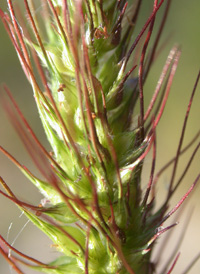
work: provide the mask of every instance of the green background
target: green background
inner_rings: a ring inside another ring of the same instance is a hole
[[[200,65],[200,1],[174,0],[172,4],[166,27],[164,32],[163,39],[165,46],[153,68],[145,85],[145,106],[147,106],[157,82],[161,71],[169,51],[174,44],[181,45],[182,53],[178,68],[166,108],[165,112],[157,130],[158,153],[156,167],[157,170],[175,154],[187,105]],[[1,23],[0,24],[0,85],[4,82],[8,85],[14,96],[37,135],[43,144],[48,148],[37,113],[31,89],[23,73],[14,50]],[[29,222],[24,229],[23,227],[27,221],[25,217],[21,215],[18,209],[10,202],[3,197],[0,197],[0,232],[11,244],[21,230],[22,230],[14,245],[19,250],[45,262],[54,257],[56,252],[54,247],[49,248],[50,241]],[[171,252],[182,230],[184,230],[192,209],[193,213],[183,243],[180,248],[181,255],[173,273],[180,273],[184,268],[200,251],[200,224],[199,220],[200,214],[200,188],[197,186],[196,191],[188,201],[182,216],[177,215],[168,221],[169,225],[175,221],[180,221],[180,224],[175,228],[174,233],[166,248],[165,256],[161,259],[163,263],[166,259],[167,255]],[[38,192],[3,155],[0,155],[0,173],[16,195],[23,200],[36,205],[39,204],[42,197]],[[17,135],[10,124],[1,105],[0,112],[0,144],[10,152],[18,159],[20,163],[24,164],[34,172],[36,171]],[[197,91],[188,123],[184,144],[188,142],[200,127],[199,119],[200,115],[200,84]],[[181,197],[195,179],[200,169],[200,159],[199,154],[195,157],[193,165],[181,186],[171,202],[171,208]],[[167,190],[167,185],[170,179],[170,170],[163,175],[158,184],[156,189],[157,193],[157,201],[161,203],[164,196]],[[145,21],[146,16],[150,13],[153,1],[151,0],[144,0],[142,6],[139,21],[140,26],[135,33],[136,34]],[[143,176],[144,186],[148,183],[148,173],[151,166],[151,159],[149,156],[146,160]],[[10,273],[10,269],[0,256],[0,272],[5,274]],[[179,167],[179,172],[184,168],[191,153],[191,150],[181,159]],[[190,272],[191,274],[200,273],[200,260]],[[1,9],[6,10],[6,0],[1,0],[0,5]],[[42,7],[37,0],[38,4],[38,10]],[[26,271],[27,274],[32,274],[30,270]],[[159,15],[158,20],[157,24],[159,24]]]

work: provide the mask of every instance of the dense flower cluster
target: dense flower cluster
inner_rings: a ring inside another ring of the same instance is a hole
[[[156,239],[177,223],[165,228],[161,226],[180,206],[198,181],[199,176],[175,208],[166,213],[170,198],[181,182],[174,182],[178,159],[182,152],[181,148],[189,109],[187,113],[176,157],[168,164],[174,164],[173,173],[166,199],[158,211],[153,211],[155,199],[155,185],[159,176],[154,176],[156,153],[156,128],[163,113],[180,55],[179,47],[174,47],[170,52],[147,110],[144,109],[144,84],[153,63],[158,43],[167,17],[170,1],[166,3],[162,21],[151,50],[148,47],[157,13],[165,1],[154,0],[152,11],[143,28],[133,41],[135,27],[140,9],[141,1],[130,0],[126,1],[112,0],[106,1],[98,0],[50,0],[42,1],[42,7],[39,14],[35,12],[34,1],[23,0],[29,27],[25,23],[19,9],[13,6],[14,1],[8,0],[10,17],[0,9],[0,16],[15,48],[25,74],[32,87],[41,120],[47,137],[52,148],[51,154],[46,150],[37,138],[21,112],[6,86],[5,87],[9,100],[5,103],[8,107],[8,112],[33,160],[41,173],[42,179],[38,178],[0,146],[0,150],[16,164],[45,197],[45,203],[38,206],[31,205],[19,200],[1,178],[1,182],[8,194],[0,192],[16,203],[32,222],[48,235],[62,255],[52,263],[44,264],[22,254],[20,259],[13,255],[9,257],[8,250],[4,247],[0,252],[7,258],[17,272],[22,273],[18,262],[25,263],[25,259],[30,260],[30,267],[45,273],[69,273],[74,274],[83,273],[98,274],[153,273],[155,267],[151,259],[152,248]],[[152,150],[152,169],[146,190],[141,189],[141,176],[144,159],[150,150]],[[140,113],[135,113],[135,104],[140,106]],[[190,100],[190,106],[198,81],[199,75]],[[5,240],[1,237],[1,241],[16,252]],[[173,269],[174,261],[169,267],[168,274]]]

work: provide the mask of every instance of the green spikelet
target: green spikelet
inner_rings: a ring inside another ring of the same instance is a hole
[[[165,104],[165,100],[161,101],[161,106],[146,124],[149,114],[144,115],[143,96],[143,85],[153,61],[156,42],[145,63],[144,58],[153,27],[156,14],[164,1],[155,1],[152,13],[134,43],[132,37],[141,1],[119,1],[113,0],[105,1],[89,0],[81,1],[51,0],[43,1],[39,15],[34,7],[34,1],[24,1],[26,11],[30,26],[22,33],[16,20],[12,2],[8,0],[11,19],[11,22],[1,10],[1,17],[10,35],[25,73],[32,86],[40,117],[49,142],[52,148],[52,154],[47,153],[22,118],[33,139],[32,145],[38,147],[43,160],[39,167],[43,175],[42,179],[38,178],[12,158],[5,150],[1,149],[21,170],[41,192],[48,203],[35,207],[21,202],[6,188],[11,198],[35,225],[50,237],[56,247],[62,254],[58,259],[48,265],[37,264],[31,267],[44,273],[63,274],[79,274],[153,273],[151,258],[151,247],[158,236],[170,228],[157,229],[169,216],[164,217],[170,194],[159,211],[153,214],[154,196],[152,189],[153,178],[151,177],[147,188],[143,193],[141,189],[141,175],[144,158],[153,145],[152,177],[154,172],[155,150],[155,131]],[[166,81],[166,94],[168,94],[180,54],[178,48],[173,48],[166,63],[166,70],[163,69],[161,85]],[[148,27],[148,34],[143,46],[141,57],[136,52],[134,66],[130,65],[130,56]],[[31,64],[30,51],[40,77],[39,81]],[[138,97],[140,105],[140,115],[134,113]],[[152,200],[148,195],[152,190]],[[136,70],[137,63],[139,70],[137,75]],[[23,20],[19,21],[23,28]],[[149,106],[150,112],[154,104]],[[173,192],[172,185],[169,194]],[[168,78],[165,76],[169,70]]]
[[[138,130],[131,128],[126,121],[128,117],[124,110],[129,108],[133,94],[138,92],[131,86],[130,88],[122,83],[124,72],[123,50],[128,46],[122,35],[121,24],[125,10],[116,5],[115,1],[107,7],[96,1],[92,2],[68,2],[65,12],[62,3],[56,2],[52,7],[55,29],[54,34],[50,33],[48,42],[44,44],[45,54],[41,51],[41,46],[37,44],[31,44],[43,61],[43,65],[48,69],[48,84],[53,96],[54,103],[47,97],[45,102],[36,89],[34,94],[38,97],[38,107],[47,136],[52,146],[55,158],[66,174],[59,175],[59,186],[62,196],[66,195],[71,206],[78,216],[69,219],[69,233],[77,238],[77,232],[83,236],[82,248],[88,247],[88,273],[107,273],[126,272],[120,257],[122,253],[126,254],[127,263],[132,267],[137,265],[138,271],[141,258],[143,257],[141,250],[153,235],[152,230],[144,239],[140,230],[141,239],[130,236],[138,233],[140,229],[139,219],[141,210],[131,202],[127,205],[127,185],[129,185],[129,192],[136,196],[134,172],[126,171],[122,169],[138,158],[146,148],[146,143],[136,145],[136,137]],[[62,252],[69,256],[70,251],[74,252],[79,268],[76,273],[82,273],[85,268],[85,255],[77,246],[77,250],[73,250],[69,244],[63,248],[57,239],[55,243]],[[55,212],[61,216],[69,211],[68,206],[63,203],[49,210],[48,214],[55,218]],[[71,221],[81,222],[82,229],[72,226]],[[47,192],[46,198],[52,201]],[[65,223],[67,219],[58,218]],[[60,118],[56,112],[60,112]],[[60,193],[54,194],[60,197]],[[130,205],[132,209],[128,213]],[[137,225],[134,224],[137,217]],[[87,229],[88,220],[90,224]],[[44,231],[48,232],[46,226]],[[128,26],[128,22],[123,23]]]

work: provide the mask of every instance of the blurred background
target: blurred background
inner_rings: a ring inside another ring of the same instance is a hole
[[[169,160],[173,157],[176,152],[187,106],[200,65],[200,1],[177,0],[172,2],[171,8],[166,26],[163,35],[163,41],[167,42],[152,70],[145,85],[145,106],[147,106],[158,80],[161,71],[170,49],[177,43],[181,46],[182,54],[167,105],[163,116],[157,130],[157,160],[156,167],[157,171]],[[21,251],[46,263],[57,255],[54,247],[50,247],[51,243],[48,238],[29,222],[14,205],[2,196],[0,196],[0,234]],[[23,73],[15,52],[1,22],[0,23],[0,84],[5,83],[9,86],[15,98],[35,132],[45,146],[49,149],[38,115],[31,89]],[[161,260],[164,264],[182,232],[186,228],[186,224],[189,222],[184,240],[179,249],[181,254],[173,273],[181,273],[184,269],[200,251],[200,187],[199,186],[187,201],[182,215],[177,215],[168,221],[168,225],[178,220],[179,224],[174,230],[172,237],[167,242],[167,246],[159,241],[157,247],[166,250]],[[24,201],[37,205],[41,202],[42,196],[38,191],[18,170],[7,158],[0,154],[0,174],[15,194]],[[19,138],[11,126],[3,109],[0,107],[0,145],[6,149],[21,163],[30,168],[32,172],[37,172],[34,167]],[[200,114],[200,86],[199,84],[194,100],[187,127],[184,142],[185,146],[197,132],[200,126],[199,120]],[[194,160],[193,164],[179,189],[171,201],[170,208],[174,206],[194,181],[200,171],[200,153],[198,153]],[[157,204],[162,203],[166,193],[171,174],[169,168],[160,179],[156,188],[157,194]],[[137,34],[151,10],[153,2],[152,0],[143,0],[139,21],[135,35]],[[184,155],[179,163],[177,179],[186,165],[194,147]],[[5,274],[15,273],[0,255],[0,273]],[[144,186],[148,182],[149,170],[151,166],[151,157],[146,159],[143,175]],[[200,259],[189,273],[194,274],[200,273]],[[0,0],[0,8],[5,11],[7,10],[6,0]],[[156,25],[159,25],[159,18],[164,8],[161,8]],[[40,1],[36,0],[39,10],[41,6]],[[31,270],[26,270],[25,273],[32,274]],[[158,254],[154,253],[155,259]]]

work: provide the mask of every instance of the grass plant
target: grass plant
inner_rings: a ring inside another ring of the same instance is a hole
[[[1,102],[40,173],[41,177],[36,176],[0,145],[0,151],[7,156],[39,190],[45,197],[40,205],[33,205],[20,200],[1,177],[0,181],[5,190],[0,193],[15,203],[33,223],[49,237],[61,255],[51,263],[40,262],[17,250],[0,235],[0,252],[17,273],[24,273],[19,266],[23,264],[42,273],[65,274],[138,274],[155,273],[160,261],[152,261],[152,253],[158,238],[176,226],[177,222],[165,226],[165,222],[176,212],[196,186],[200,176],[198,175],[185,194],[174,207],[169,207],[169,202],[183,180],[199,148],[199,142],[179,179],[175,180],[180,156],[194,144],[199,137],[199,131],[184,148],[183,143],[189,114],[199,79],[199,73],[193,88],[186,112],[178,147],[174,158],[155,175],[156,153],[156,130],[164,111],[178,64],[181,52],[179,46],[174,46],[167,57],[148,107],[144,107],[145,92],[147,88],[144,84],[159,56],[159,43],[167,18],[171,1],[157,0],[152,1],[152,10],[143,27],[139,33],[134,33],[142,1],[130,0],[105,0],[41,0],[39,13],[35,0],[24,0],[25,17],[17,5],[20,1],[7,0],[10,15],[0,9],[0,16],[16,51],[25,75],[31,85],[41,121],[52,151],[48,152],[34,132],[15,101],[7,85],[3,85]],[[166,197],[158,210],[154,208],[157,201],[156,184],[162,174],[169,166],[173,166]],[[144,189],[142,185],[142,174],[145,158],[150,152],[152,156],[152,161],[148,184]],[[172,273],[179,256],[178,250],[171,260],[167,260],[161,273]],[[157,15],[163,5],[164,9],[161,21],[154,39],[149,47]]]

